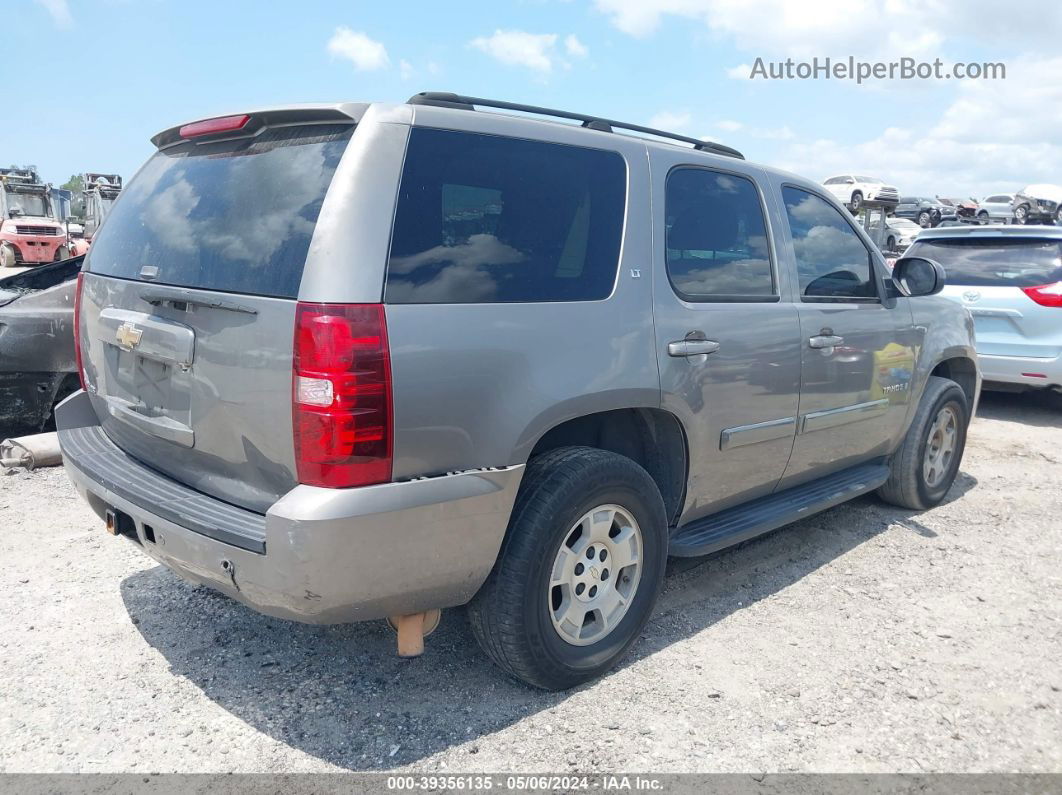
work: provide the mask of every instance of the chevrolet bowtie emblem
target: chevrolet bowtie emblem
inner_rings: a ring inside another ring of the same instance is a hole
[[[124,349],[130,350],[138,345],[142,337],[143,331],[128,321],[117,328],[115,337],[120,346]]]

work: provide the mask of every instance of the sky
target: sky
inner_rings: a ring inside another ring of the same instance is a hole
[[[129,178],[151,153],[150,135],[176,124],[264,105],[339,100],[400,102],[422,90],[446,91],[581,111],[723,141],[752,159],[818,180],[843,173],[877,175],[906,193],[975,198],[1036,183],[1062,183],[1062,4],[999,3],[980,0],[823,0],[544,0],[412,3],[351,0],[304,0],[300,3],[230,0],[3,0],[5,25],[0,132],[0,163],[38,165],[44,178],[58,185],[79,171],[118,172]],[[1006,64],[1005,80],[778,80],[749,79],[756,62],[850,57],[869,62],[914,59]]]

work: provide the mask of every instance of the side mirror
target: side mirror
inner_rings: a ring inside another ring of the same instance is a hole
[[[944,268],[936,261],[920,257],[902,257],[896,260],[892,273],[893,279],[902,295],[909,297],[914,297],[934,295],[942,290],[946,282],[946,274]]]
[[[855,184],[855,180],[853,178],[849,178],[845,180],[845,184]]]

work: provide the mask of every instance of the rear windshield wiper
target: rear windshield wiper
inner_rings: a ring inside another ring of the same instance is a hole
[[[181,291],[175,293],[170,291],[162,292],[149,291],[141,294],[141,298],[148,303],[157,306],[167,303],[174,304],[188,304],[226,310],[253,315],[257,315],[257,309],[249,306],[226,300],[199,296],[194,294]]]

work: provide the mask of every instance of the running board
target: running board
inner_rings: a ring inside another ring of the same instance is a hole
[[[889,478],[889,467],[886,463],[876,462],[856,466],[815,481],[755,500],[749,503],[722,511],[681,527],[671,536],[668,554],[679,557],[693,557],[708,554],[752,538],[837,505],[880,487]]]

